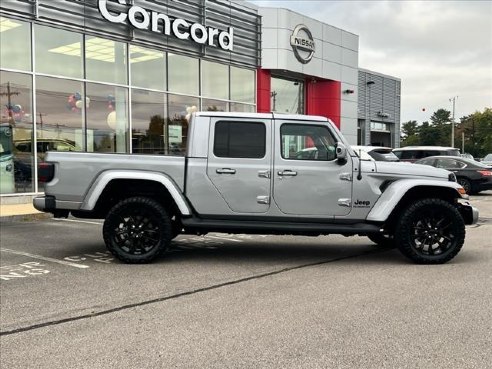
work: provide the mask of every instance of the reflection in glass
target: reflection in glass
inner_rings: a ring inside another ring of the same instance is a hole
[[[247,112],[251,113],[252,112],[256,112],[256,110],[255,105],[245,104],[230,102],[229,104],[231,113],[232,112]]]
[[[162,93],[133,89],[132,92],[132,152],[142,154],[168,154],[168,149],[166,134],[167,129],[166,99],[166,95]]]
[[[199,63],[198,59],[194,59],[189,57],[172,54],[168,54],[168,66],[169,92],[197,95],[199,94]]]
[[[226,101],[215,100],[209,99],[202,99],[202,111],[217,111],[224,112],[229,111],[229,110],[228,106],[230,104]]]
[[[128,92],[126,88],[96,84],[92,83],[86,83],[86,94],[90,101],[90,108],[86,110],[87,120],[87,151],[92,152],[118,152],[123,153],[127,152],[128,118],[127,110],[128,102]]]
[[[33,124],[32,109],[32,78],[28,75],[18,73],[4,72],[0,72],[0,194],[8,193],[33,192],[34,188],[32,180],[34,176],[34,161],[32,143],[32,128]]]
[[[206,61],[202,61],[202,88],[201,95],[207,97],[222,99],[229,99],[229,67],[225,65]]]
[[[131,80],[132,85],[135,86],[165,91],[167,89],[166,82],[166,64],[165,53],[155,50],[149,49],[134,45],[130,45]]]
[[[31,51],[30,24],[6,18],[0,16],[0,68],[8,68],[26,71],[31,71]]]
[[[304,83],[300,81],[290,80],[272,77],[271,82],[271,105],[273,113],[274,112],[296,114],[304,114]]]
[[[35,25],[35,36],[36,72],[79,78],[83,78],[82,42],[83,38],[81,34],[67,31],[50,27]]]
[[[126,44],[96,37],[86,36],[85,47],[86,69],[86,78],[91,80],[122,84],[127,84],[127,67],[126,56],[127,58]]]
[[[169,127],[168,125],[169,133],[169,142],[170,154],[178,155],[183,155],[186,151],[188,128],[188,122],[192,113],[197,111],[199,106],[199,99],[194,97],[186,96],[174,95],[168,94],[168,104],[169,110],[168,115]]]
[[[231,66],[231,100],[242,102],[251,103],[255,103],[255,81],[256,75],[254,70],[251,70],[234,67]]]
[[[37,131],[38,143],[42,138],[47,142],[51,140],[53,145],[48,149],[53,150],[55,145],[61,150],[66,151],[83,151],[85,147],[83,136],[84,111],[91,108],[89,98],[84,99],[83,84],[77,81],[37,76],[36,81]],[[38,152],[38,157],[44,159],[44,152]]]

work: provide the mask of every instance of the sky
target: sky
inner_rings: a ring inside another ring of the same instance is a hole
[[[384,74],[400,78],[402,86],[401,103],[401,122],[412,120],[419,122],[428,121],[433,113],[440,108],[453,112],[453,103],[449,100],[455,97],[455,119],[492,107],[492,0],[468,1],[436,1],[432,0],[420,1],[360,1],[264,0],[249,0],[257,6],[286,8],[355,34],[359,36],[359,67]]]

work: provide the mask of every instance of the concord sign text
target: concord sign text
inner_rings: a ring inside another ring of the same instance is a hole
[[[315,44],[314,39],[309,29],[305,25],[299,24],[301,25],[297,25],[292,34],[290,39],[290,43],[296,57],[301,63],[306,64],[311,60],[314,54],[315,50]]]
[[[229,27],[227,31],[221,31],[215,28],[205,26],[199,23],[195,23],[191,24],[182,18],[170,19],[167,15],[153,11],[149,11],[139,6],[134,5],[129,8],[127,13],[121,12],[117,15],[111,14],[107,8],[108,0],[98,0],[98,8],[102,16],[107,20],[113,23],[126,23],[128,20],[132,26],[139,29],[147,29],[153,32],[162,33],[168,36],[172,35],[179,39],[185,40],[192,39],[195,43],[213,46],[217,46],[215,42],[217,40],[219,47],[225,50],[233,51],[233,28]],[[121,5],[128,5],[126,0],[116,0]]]

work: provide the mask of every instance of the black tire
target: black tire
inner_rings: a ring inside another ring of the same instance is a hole
[[[465,235],[465,226],[463,218],[455,207],[449,203],[443,200],[430,198],[417,200],[405,209],[401,217],[398,222],[395,233],[395,239],[397,246],[402,253],[414,262],[420,264],[442,264],[454,258],[461,249],[464,243]]]
[[[395,246],[395,241],[393,236],[388,234],[378,233],[374,233],[372,234],[368,234],[367,237],[379,247],[382,248],[394,248]]]
[[[124,200],[116,204],[109,212],[105,220],[103,228],[103,238],[109,251],[117,258],[126,263],[147,263],[153,260],[160,254],[167,250],[170,244],[172,232],[171,223],[168,214],[161,204],[149,198],[143,197],[132,197]]]
[[[468,179],[459,177],[457,180],[457,183],[461,185],[465,190],[466,193],[468,194],[472,194],[473,192],[473,188],[471,183]]]

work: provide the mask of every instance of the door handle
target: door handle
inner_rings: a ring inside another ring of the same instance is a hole
[[[295,171],[289,170],[286,170],[282,171],[278,171],[278,175],[281,176],[286,176],[284,177],[291,176],[289,177],[297,176],[297,172]]]
[[[217,169],[216,172],[218,174],[235,174],[236,172],[236,170],[235,169],[227,168],[223,168],[221,169]]]

